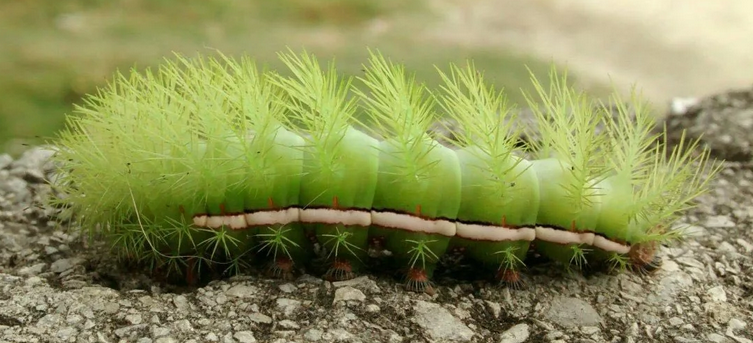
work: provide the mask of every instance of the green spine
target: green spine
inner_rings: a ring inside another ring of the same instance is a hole
[[[433,117],[432,102],[424,97],[424,87],[406,75],[402,67],[387,61],[380,55],[372,54],[366,76],[362,79],[371,93],[367,95],[361,92],[361,97],[365,100],[368,111],[378,129],[378,133],[387,137],[379,144],[379,171],[373,205],[376,211],[395,211],[427,219],[438,219],[455,220],[460,203],[460,168],[457,156],[453,150],[441,145],[426,133]],[[452,237],[432,233],[414,232],[403,230],[384,229],[375,225],[371,232],[373,236],[384,237],[386,248],[394,253],[397,261],[403,267],[422,270],[431,278],[439,256],[444,254]]]
[[[514,155],[516,141],[519,131],[512,128],[516,116],[507,106],[503,94],[485,85],[483,78],[470,62],[464,69],[453,65],[449,76],[439,71],[443,79],[444,100],[441,104],[447,114],[458,123],[455,138],[452,142],[457,148],[462,177],[461,203],[458,215],[459,221],[516,230],[535,225],[539,202],[539,183],[529,161]],[[453,247],[463,249],[468,256],[502,272],[515,271],[521,266],[529,247],[530,242],[523,240],[486,241],[457,236],[453,242]],[[486,227],[490,230],[499,230],[503,228]]]
[[[371,209],[376,185],[378,162],[377,140],[354,128],[350,123],[354,122],[355,101],[347,99],[352,79],[340,80],[332,63],[326,71],[322,70],[314,56],[304,53],[299,56],[289,53],[279,55],[294,75],[290,78],[277,77],[279,87],[287,90],[286,106],[291,114],[291,125],[298,125],[306,142],[304,149],[303,172],[300,177],[301,191],[298,203],[304,211],[308,208],[330,208],[338,210],[358,209],[366,213]],[[348,277],[362,266],[368,246],[368,226],[318,223],[304,223],[304,227],[310,234],[314,235],[326,250],[331,276],[337,279]],[[343,261],[347,263],[347,267],[340,267]]]
[[[269,71],[260,72],[249,58],[237,61],[227,57],[167,60],[156,72],[117,74],[114,81],[78,107],[55,143],[59,149],[54,159],[61,169],[54,185],[66,196],[52,201],[66,206],[92,238],[104,237],[120,258],[139,261],[159,270],[188,272],[189,277],[205,266],[238,269],[254,256],[270,256],[277,275],[289,275],[285,261],[302,268],[312,257],[311,237],[326,249],[335,278],[349,278],[364,262],[369,239],[382,239],[401,268],[407,268],[414,289],[425,288],[438,260],[450,248],[464,250],[466,255],[502,272],[519,270],[530,244],[527,240],[487,241],[453,236],[457,221],[488,226],[484,229],[557,228],[554,241],[566,234],[591,235],[609,240],[606,252],[587,244],[558,244],[538,236],[534,247],[543,254],[569,267],[607,260],[617,266],[644,267],[653,262],[658,245],[682,238],[683,230],[674,223],[708,187],[721,165],[711,161],[708,148],[696,153],[700,141],[684,139],[669,149],[665,133],[653,134],[654,120],[635,96],[629,103],[613,97],[618,116],[612,116],[610,107],[598,107],[553,70],[548,91],[533,77],[537,97],[526,96],[536,118],[541,139],[526,149],[517,148],[518,120],[505,105],[503,94],[486,86],[479,72],[470,63],[464,70],[452,65],[450,74],[441,73],[443,94],[432,97],[399,66],[373,52],[363,80],[368,92],[355,89],[370,122],[362,123],[354,118],[359,100],[350,98],[351,79],[339,80],[333,64],[324,71],[312,55],[280,54],[293,75],[287,78]],[[302,224],[293,217],[291,223],[238,227],[199,225],[209,215],[214,225],[234,217],[298,207],[360,210],[361,219],[372,209],[372,220],[387,212],[404,222],[408,218],[445,221],[450,229],[441,234],[382,227],[315,223]],[[434,99],[458,124],[451,148],[442,146],[427,131],[434,118]],[[336,261],[348,261],[349,270],[342,269]]]
[[[540,183],[540,208],[537,218],[537,225],[542,226],[556,227],[567,231],[581,233],[595,230],[601,205],[602,194],[596,186],[603,178],[608,170],[604,161],[604,155],[609,152],[604,147],[604,138],[596,132],[602,113],[595,110],[592,103],[584,94],[573,91],[567,83],[567,75],[560,76],[552,68],[549,90],[545,91],[542,85],[534,79],[534,86],[538,96],[537,100],[527,95],[527,100],[537,120],[538,128],[541,134],[541,141],[533,144],[537,160],[531,161]],[[586,255],[591,247],[585,244],[560,244],[537,239],[536,247],[543,254],[562,263],[568,267],[581,267],[586,261]]]

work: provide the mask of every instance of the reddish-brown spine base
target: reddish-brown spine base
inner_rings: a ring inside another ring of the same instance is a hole
[[[427,275],[425,270],[421,268],[410,268],[406,274],[406,278],[407,280],[405,286],[407,290],[412,291],[419,292],[423,292],[430,295],[434,295],[435,292]]]
[[[281,279],[286,280],[292,280],[295,278],[294,273],[294,262],[290,258],[284,257],[277,257],[270,265],[267,270],[267,274],[269,277]]]
[[[656,242],[646,242],[633,245],[628,255],[631,263],[631,267],[635,270],[642,273],[648,273],[657,270],[661,265],[661,259],[656,254],[660,245]]]
[[[324,275],[324,279],[330,281],[339,281],[348,280],[354,278],[355,276],[354,272],[352,271],[352,267],[350,262],[346,260],[340,259],[335,259],[332,263],[331,267],[327,271]]]
[[[523,283],[520,274],[517,270],[507,269],[501,269],[497,272],[496,277],[502,284],[514,289],[520,289]]]

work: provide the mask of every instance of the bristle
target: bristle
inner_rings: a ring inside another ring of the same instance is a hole
[[[294,249],[301,248],[298,244],[292,240],[287,236],[292,230],[296,230],[298,228],[290,228],[282,227],[276,228],[268,227],[256,236],[262,241],[255,248],[261,253],[276,260],[280,258],[286,258],[292,261],[293,257],[291,250]]]
[[[275,82],[280,88],[285,90],[284,105],[290,113],[289,125],[304,138],[302,169],[300,177],[300,193],[297,201],[301,208],[300,217],[303,229],[307,231],[329,251],[327,256],[331,263],[347,259],[354,263],[365,253],[367,243],[370,218],[368,211],[371,207],[377,178],[378,158],[377,140],[353,128],[356,99],[348,97],[351,86],[351,78],[339,78],[333,61],[325,71],[321,68],[316,58],[306,52],[297,55],[290,52],[286,54],[279,54],[280,58],[292,72],[292,78],[276,77]],[[348,277],[353,272],[349,271],[343,275],[337,278]],[[316,222],[328,217],[329,223]],[[355,222],[346,218],[357,218]],[[322,210],[330,207],[332,211]]]
[[[532,82],[536,91],[537,97],[524,93],[527,102],[536,118],[541,141],[532,143],[535,156],[540,159],[555,158],[568,164],[573,181],[561,185],[567,193],[574,212],[578,212],[585,207],[590,206],[591,201],[598,196],[598,190],[591,187],[608,172],[603,158],[607,152],[600,148],[605,144],[605,137],[597,133],[597,126],[601,119],[590,100],[584,93],[576,91],[573,87],[569,86],[566,73],[559,74],[553,67],[549,77],[550,85],[548,92],[532,74]]]
[[[678,144],[668,151],[665,131],[663,141],[656,144],[653,163],[644,182],[638,185],[638,194],[635,200],[636,206],[640,209],[639,216],[647,230],[637,237],[638,242],[667,241],[680,238],[683,232],[679,229],[668,230],[680,214],[692,207],[692,201],[709,190],[709,181],[720,171],[721,165],[718,161],[711,161],[709,150],[705,149],[699,153],[697,147],[699,140],[688,142],[683,134]]]
[[[410,261],[410,267],[412,268],[427,269],[427,263],[431,264],[436,263],[439,259],[438,255],[432,251],[429,244],[437,242],[434,240],[412,240],[406,239],[405,242],[412,246],[408,253],[411,256]]]
[[[401,65],[371,50],[360,90],[350,77],[340,77],[333,61],[323,68],[313,54],[288,51],[277,55],[293,75],[287,77],[272,71],[260,71],[251,58],[173,56],[156,68],[115,74],[111,82],[75,106],[56,142],[55,161],[61,168],[53,186],[66,197],[52,200],[76,216],[88,238],[106,240],[118,259],[164,273],[180,273],[190,284],[214,275],[240,273],[254,254],[269,263],[268,274],[289,279],[310,260],[315,246],[319,246],[329,268],[324,277],[335,280],[349,279],[365,265],[372,250],[405,274],[408,289],[433,293],[431,278],[439,260],[451,249],[462,249],[467,260],[485,266],[505,283],[517,288],[528,249],[534,243],[538,251],[574,270],[606,262],[615,270],[633,269],[640,273],[657,268],[659,247],[684,235],[674,223],[709,187],[722,164],[711,160],[710,151],[684,135],[675,146],[669,146],[666,132],[655,133],[653,116],[635,92],[627,102],[615,95],[609,104],[597,108],[589,97],[568,84],[567,76],[553,68],[546,87],[531,74],[535,93],[524,95],[538,123],[538,141],[522,148],[516,143],[523,129],[502,92],[489,86],[472,62],[438,73],[442,81],[440,92],[433,94]],[[451,147],[440,145],[428,131],[436,116],[436,103],[454,123]],[[360,109],[367,113],[363,123],[355,118]]]
[[[469,62],[464,69],[452,64],[448,75],[439,70],[438,71],[444,83],[441,87],[444,92],[439,103],[449,117],[456,121],[457,127],[452,128],[455,132],[454,138],[451,142],[459,148],[473,147],[470,151],[475,157],[484,162],[481,166],[474,165],[475,168],[482,168],[494,182],[480,184],[479,187],[494,187],[489,193],[513,199],[509,194],[516,175],[507,176],[518,164],[510,165],[509,159],[513,152],[522,128],[514,126],[517,116],[508,106],[503,92],[497,92],[494,88],[487,85],[483,77],[473,64]],[[471,187],[475,185],[464,184],[463,187]]]
[[[572,256],[570,260],[570,264],[565,267],[569,269],[573,268],[577,270],[582,270],[586,266],[588,262],[586,256],[588,249],[578,245],[571,245],[570,248],[572,251]]]
[[[303,52],[299,56],[290,51],[285,54],[279,53],[280,60],[293,72],[293,78],[274,77],[274,81],[280,88],[285,90],[287,97],[283,98],[282,105],[286,107],[291,115],[288,120],[302,127],[303,138],[307,140],[307,150],[321,158],[312,161],[316,167],[326,171],[342,166],[338,162],[340,155],[339,144],[347,129],[355,120],[353,116],[356,110],[355,99],[348,99],[352,78],[340,78],[335,68],[334,62],[330,63],[326,71],[321,68],[317,59],[313,55]]]
[[[391,139],[391,152],[395,167],[393,171],[403,178],[427,178],[436,161],[425,157],[438,143],[431,140],[426,133],[434,118],[432,99],[426,96],[425,85],[415,82],[415,76],[408,74],[402,65],[393,63],[386,59],[380,53],[371,53],[365,77],[359,79],[367,86],[368,94],[358,89],[354,90],[364,102],[375,129],[368,129],[373,133],[387,139]]]
[[[609,167],[619,174],[626,173],[631,176],[634,184],[639,184],[646,175],[646,169],[651,167],[653,147],[658,136],[654,132],[656,122],[653,114],[647,104],[642,100],[637,92],[633,89],[630,102],[623,101],[615,90],[609,105],[602,104],[604,114],[603,118],[606,134],[609,140],[610,153],[607,155]],[[611,113],[616,110],[616,114]]]

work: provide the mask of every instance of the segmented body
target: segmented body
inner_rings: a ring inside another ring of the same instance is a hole
[[[644,266],[652,262],[657,245],[679,236],[679,231],[668,228],[694,197],[704,192],[714,169],[707,173],[708,153],[692,154],[693,145],[668,151],[657,135],[650,134],[653,123],[645,112],[638,111],[632,121],[626,107],[619,107],[617,119],[607,115],[553,74],[549,93],[534,79],[539,99],[529,101],[535,112],[542,141],[520,148],[516,137],[522,130],[499,94],[490,89],[472,66],[443,75],[443,95],[425,97],[426,89],[409,78],[402,68],[374,54],[362,80],[368,93],[339,78],[333,67],[325,72],[311,55],[280,55],[294,75],[286,78],[271,72],[259,73],[250,61],[185,59],[166,63],[157,73],[122,75],[104,92],[89,99],[56,142],[61,147],[57,159],[65,171],[56,182],[67,196],[59,200],[79,215],[82,226],[98,237],[104,237],[121,256],[148,262],[154,267],[182,270],[196,268],[195,260],[232,270],[255,258],[268,259],[273,275],[284,276],[309,263],[317,252],[327,259],[326,278],[347,279],[359,274],[374,251],[403,271],[411,288],[425,291],[440,257],[457,252],[485,266],[500,279],[516,285],[530,247],[570,268],[604,260],[617,267]],[[449,145],[441,145],[427,130],[435,119],[435,102],[460,124]],[[354,118],[360,108],[367,114],[367,124]],[[362,103],[348,96],[352,89]]]

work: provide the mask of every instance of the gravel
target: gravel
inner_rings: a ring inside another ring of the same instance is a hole
[[[154,282],[147,276],[117,264],[95,247],[91,247],[63,220],[55,217],[55,210],[38,205],[54,191],[43,181],[54,169],[47,161],[51,151],[44,147],[33,147],[17,159],[0,154],[0,342],[484,342],[702,342],[753,343],[753,166],[749,154],[753,136],[742,128],[753,119],[753,90],[742,90],[687,102],[667,118],[672,134],[685,127],[694,135],[703,133],[704,141],[714,148],[715,155],[729,159],[709,194],[699,198],[700,205],[685,217],[695,237],[680,245],[662,249],[664,264],[656,273],[644,276],[632,273],[583,275],[569,274],[545,264],[532,266],[519,289],[455,280],[437,280],[435,295],[408,293],[388,275],[370,274],[335,284],[307,274],[293,281],[274,280],[252,275],[214,281],[200,288],[181,288]]]

